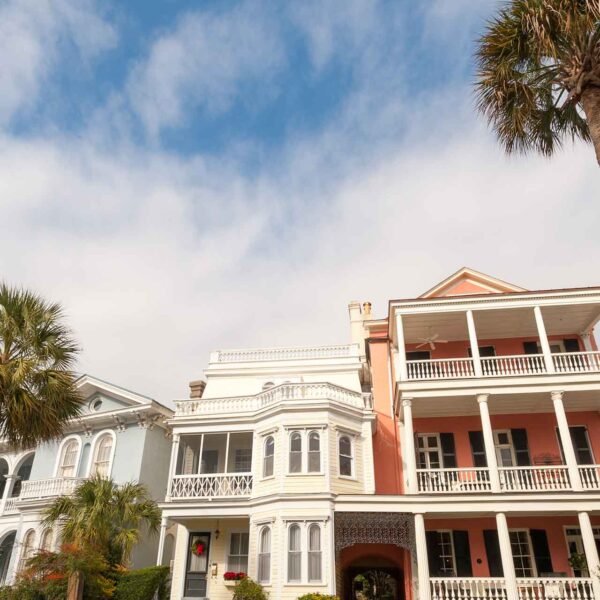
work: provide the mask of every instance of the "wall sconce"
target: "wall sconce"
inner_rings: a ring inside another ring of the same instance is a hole
[[[217,564],[216,562],[211,564],[211,575],[212,577],[216,577],[218,573],[218,562]]]
[[[216,540],[218,540],[220,536],[219,524],[219,520],[217,520],[216,528],[214,533],[215,539]]]

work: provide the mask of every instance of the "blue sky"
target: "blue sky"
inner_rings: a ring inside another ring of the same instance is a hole
[[[414,296],[465,264],[529,288],[598,284],[598,180],[592,151],[579,144],[569,145],[553,159],[504,157],[482,119],[473,111],[473,43],[498,4],[493,0],[368,1],[338,0],[297,2],[212,0],[0,0],[0,230],[4,251],[0,255],[1,276],[63,302],[84,349],[80,369],[166,401],[185,395],[186,381],[200,377],[211,348],[344,342],[348,339],[346,303],[354,299],[373,301],[376,314],[383,314],[387,298]]]

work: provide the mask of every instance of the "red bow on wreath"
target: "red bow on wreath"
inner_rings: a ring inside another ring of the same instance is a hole
[[[205,546],[203,543],[199,542],[192,545],[192,551],[194,555],[199,556],[203,555],[203,554],[205,550]]]

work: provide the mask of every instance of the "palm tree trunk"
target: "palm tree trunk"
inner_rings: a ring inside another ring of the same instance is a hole
[[[591,138],[594,146],[598,163],[600,166],[600,87],[594,86],[590,86],[583,91],[582,98],[582,104],[587,120]]]

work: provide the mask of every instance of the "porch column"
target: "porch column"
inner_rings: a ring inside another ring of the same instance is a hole
[[[166,501],[170,501],[171,486],[173,477],[175,474],[179,451],[180,433],[173,433],[173,439],[172,446],[168,480],[167,485],[166,497]]]
[[[401,381],[407,381],[408,377],[405,342],[402,318],[399,312],[396,312],[396,328],[398,348],[398,368],[399,372],[397,375]]]
[[[164,549],[164,543],[166,531],[168,524],[168,519],[164,516],[162,516],[161,521],[159,540],[157,554],[157,558],[156,565],[159,566],[162,564],[162,560]]]
[[[584,350],[584,351],[588,352],[592,352],[593,351],[592,342],[591,344],[592,333],[591,331],[587,331],[582,333],[581,332],[580,336],[583,342]]]
[[[555,371],[553,360],[542,315],[541,308],[538,306],[534,306],[534,314],[539,337],[547,373],[554,373]]]
[[[488,403],[489,394],[479,394],[477,398],[480,413],[487,465],[490,478],[491,491],[496,493],[500,492],[500,482],[492,429]]]
[[[406,468],[406,490],[408,494],[414,494],[418,493],[418,486],[416,464],[416,460],[412,411],[412,398],[402,398],[404,431],[403,452]]]
[[[506,516],[504,513],[496,513],[496,519],[501,558],[507,594],[507,600],[518,600],[519,598],[516,577],[508,527]]]
[[[592,526],[588,512],[579,512],[578,517],[583,544],[589,573],[592,580],[592,584],[595,598],[600,598],[600,580],[597,575],[600,569],[600,563]]]
[[[582,485],[575,453],[564,408],[563,399],[564,392],[560,391],[552,391],[551,396],[554,407],[559,433],[564,455],[568,470],[571,488],[576,491],[582,490]]]
[[[474,368],[475,377],[482,377],[483,375],[480,356],[479,352],[474,319],[472,310],[467,310],[466,313],[467,323],[472,356]]]
[[[419,592],[418,596],[419,600],[431,600],[430,578],[425,527],[423,514],[417,513],[415,516],[415,532],[416,550]]]

